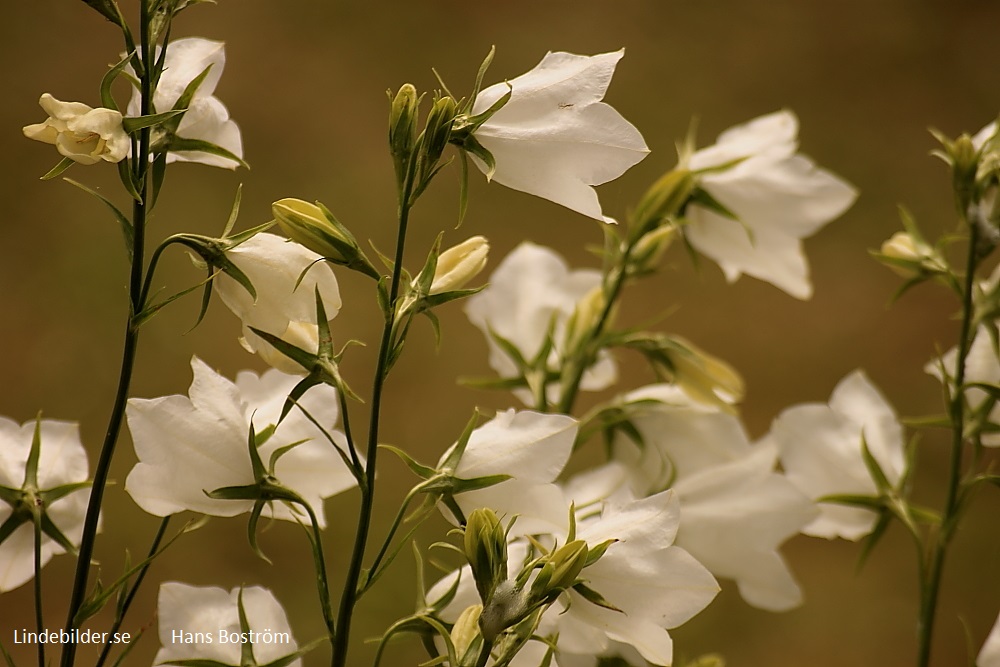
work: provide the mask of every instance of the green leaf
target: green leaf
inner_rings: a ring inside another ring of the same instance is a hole
[[[889,494],[892,490],[892,486],[877,460],[873,456],[869,448],[864,434],[862,434],[861,441],[862,458],[870,476],[875,484],[879,492],[885,494]]]
[[[151,127],[161,124],[174,117],[184,113],[187,109],[175,109],[170,111],[142,116],[128,117],[123,118],[122,125],[126,133],[133,134],[144,128]]]
[[[85,185],[79,182],[69,178],[63,178],[64,181],[80,189],[96,198],[106,206],[112,213],[121,228],[126,247],[130,260],[132,255],[134,242],[134,229],[130,220],[108,199],[99,193]]]
[[[59,163],[42,176],[41,175],[40,180],[50,180],[60,175],[75,163],[73,160],[65,156]]]
[[[0,655],[2,655],[7,666],[8,667],[17,667],[12,657],[4,645],[2,641],[0,641]]]
[[[394,446],[385,444],[381,444],[377,446],[393,453],[402,460],[413,473],[422,479],[429,479],[438,474],[436,469],[419,463],[406,452]]]
[[[242,182],[238,186],[231,211],[223,232],[221,237],[226,238],[229,237],[237,221],[239,213],[242,197]]]
[[[890,512],[882,510],[879,515],[878,519],[871,533],[862,542],[861,549],[856,567],[856,572],[860,573],[869,556],[886,531],[891,522],[892,516]]]
[[[590,588],[580,581],[571,588],[589,602],[603,608],[622,613],[624,612],[606,600],[596,591]]]
[[[123,160],[118,163],[118,168],[120,180],[128,193],[134,200],[141,203],[143,200],[137,189],[137,186],[133,179],[133,176],[128,165],[129,160]]]
[[[862,508],[877,511],[882,510],[885,506],[884,500],[880,497],[856,494],[829,494],[816,499],[816,502],[825,503],[837,504]]]
[[[151,175],[152,191],[150,208],[154,207],[156,203],[164,181],[167,163],[167,153],[161,153],[155,155],[152,161],[151,168]]]
[[[136,329],[140,327],[153,317],[162,309],[176,300],[190,293],[203,287],[209,287],[217,272],[211,272],[208,277],[204,280],[171,296],[160,302],[150,305],[146,307],[132,318],[131,322],[131,326]],[[202,298],[202,311],[195,326],[200,322],[207,307],[207,298]]]
[[[164,146],[159,149],[162,151],[175,152],[186,151],[206,153],[224,158],[235,162],[240,166],[249,169],[249,165],[241,158],[230,151],[216,144],[204,140],[184,138],[173,135],[166,142]]]
[[[268,564],[272,564],[271,560],[263,551],[259,544],[257,537],[257,528],[262,511],[266,504],[264,500],[258,499],[255,503],[248,521],[248,539],[251,549],[255,555]]]
[[[116,111],[120,111],[115,100],[111,90],[114,82],[126,67],[135,55],[135,50],[124,56],[119,62],[112,66],[102,79],[100,87],[101,106]]]

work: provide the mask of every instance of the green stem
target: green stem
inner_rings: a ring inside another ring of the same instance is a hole
[[[103,497],[116,445],[124,417],[138,344],[138,331],[132,325],[132,316],[142,311],[143,256],[147,208],[146,198],[150,143],[150,127],[140,130],[138,152],[132,159],[133,177],[141,198],[133,202],[133,221],[134,233],[129,285],[130,309],[125,332],[118,386],[101,451],[94,475],[93,484],[84,524],[65,628],[68,633],[77,628],[76,616],[86,597],[90,565],[92,560]],[[150,19],[147,2],[140,2],[141,41],[140,46],[143,69],[140,88],[140,115],[147,115],[151,112],[152,86],[150,76],[151,68]],[[64,646],[61,658],[61,667],[71,667],[75,662],[76,644],[70,642]]]
[[[965,422],[965,406],[964,389],[966,361],[971,343],[972,332],[971,327],[974,313],[973,298],[979,232],[977,225],[967,225],[970,230],[970,235],[962,307],[962,318],[954,378],[954,386],[949,408],[952,425],[952,436],[947,494],[940,529],[934,534],[929,565],[921,593],[921,602],[918,627],[918,667],[926,667],[930,664],[931,646],[938,598],[947,548],[958,522],[958,501],[962,464]]]
[[[487,641],[485,637],[476,663],[476,667],[486,667],[487,663],[489,660],[493,646],[493,642]]]
[[[351,623],[354,609],[358,596],[358,585],[371,522],[375,491],[375,478],[382,397],[391,351],[391,344],[396,321],[395,303],[398,298],[408,220],[411,206],[412,172],[400,193],[396,248],[388,301],[388,306],[380,344],[373,386],[367,448],[366,454],[365,485],[361,490],[362,494],[355,540],[342,594],[338,617],[332,667],[342,667],[346,666]]]
[[[325,558],[322,545],[321,533],[316,515],[308,503],[302,501],[300,506],[304,507],[309,517],[312,530],[313,551],[317,577],[317,586],[325,624],[329,634],[329,638],[332,648],[336,651],[335,634],[335,621],[332,615],[332,604],[328,579],[325,564]]]
[[[39,635],[45,630],[42,604],[42,587],[41,572],[42,568],[41,555],[42,536],[40,511],[37,505],[33,508],[34,554],[34,589],[36,624]],[[38,667],[46,667],[45,652],[45,642],[37,642]]]
[[[152,563],[150,562],[141,568],[127,595],[121,608],[117,614],[114,622],[108,634],[108,639],[94,667],[102,667],[110,653],[113,644],[112,640],[120,629],[126,615],[143,581],[148,570]],[[170,519],[169,515],[163,518],[148,551],[147,559],[151,559],[156,553],[169,525]]]
[[[558,413],[571,414],[578,394],[583,375],[593,362],[598,350],[592,350],[594,342],[603,334],[613,308],[620,296],[626,280],[629,261],[638,239],[627,241],[618,263],[609,269],[605,279],[605,305],[595,326],[590,330],[584,343],[580,346],[581,354],[570,360],[568,382],[563,384],[563,393],[558,406]]]
[[[392,523],[384,541],[379,551],[373,560],[369,570],[370,574],[369,581],[373,581],[378,575],[378,568],[385,556],[391,546],[392,541],[405,516],[406,511],[415,494],[416,489],[411,489],[404,499]],[[361,592],[362,593],[368,589],[367,583]]]

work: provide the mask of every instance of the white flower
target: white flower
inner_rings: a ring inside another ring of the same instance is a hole
[[[801,300],[810,298],[812,291],[801,241],[843,213],[854,201],[857,193],[849,184],[797,153],[798,120],[792,112],[780,111],[724,131],[713,146],[698,151],[691,155],[687,167],[693,170],[710,170],[699,175],[699,186],[738,218],[734,221],[696,203],[688,206],[685,233],[695,248],[718,263],[731,283],[745,273],[770,283]],[[736,165],[717,171],[713,170],[735,161]]]
[[[192,358],[193,380],[188,396],[175,395],[151,399],[129,399],[126,416],[139,462],[128,475],[125,487],[138,505],[151,514],[163,516],[186,510],[217,516],[233,516],[252,510],[253,500],[226,500],[209,498],[206,493],[223,487],[255,484],[248,448],[248,434],[252,418],[257,435],[277,422],[286,397],[300,379],[272,369],[260,376],[247,370],[238,374],[235,384],[210,369],[203,361]],[[300,410],[294,408],[259,449],[264,466],[277,448],[305,440],[278,459],[274,472],[279,482],[302,497],[314,509],[321,527],[325,522],[322,500],[354,486],[355,480],[333,447]],[[336,391],[325,385],[313,388],[298,401],[340,444],[343,436],[331,430],[338,417]],[[279,502],[270,511],[276,519],[296,520],[297,514]]]
[[[305,373],[300,366],[272,348],[268,343],[251,331],[251,327],[273,334],[309,352],[316,352],[318,336],[315,290],[319,288],[327,318],[334,319],[341,306],[338,283],[332,270],[319,255],[296,243],[272,234],[259,233],[227,252],[226,257],[248,277],[256,290],[256,301],[237,280],[225,274],[218,275],[213,282],[213,287],[222,300],[243,322],[241,343],[249,352],[259,352],[268,363],[282,371],[292,373]],[[295,286],[305,269],[309,269],[301,282]]]
[[[508,410],[472,432],[465,450],[453,472],[459,479],[471,479],[496,475],[509,475],[513,478],[482,489],[464,492],[455,496],[455,501],[467,517],[476,508],[492,508],[502,519],[509,520],[517,516],[511,535],[560,532],[568,528],[569,506],[560,488],[553,483],[566,464],[572,451],[578,428],[577,420],[564,415]],[[451,450],[442,457],[439,466],[443,465]]]
[[[985,327],[979,327],[966,356],[965,383],[1000,384],[1000,364],[989,333]],[[957,348],[952,348],[939,359],[928,363],[924,370],[941,380],[941,365],[950,377],[955,373],[957,358]],[[966,396],[972,409],[976,409],[989,398],[987,393],[978,387],[966,388]],[[1000,447],[1000,432],[983,432],[980,438],[982,445],[990,447]],[[989,415],[989,422],[1000,424],[1000,404],[994,406]]]
[[[28,138],[55,145],[60,154],[80,164],[92,165],[102,161],[118,163],[128,155],[130,148],[130,141],[122,125],[122,115],[117,111],[105,108],[92,108],[85,104],[77,102],[63,102],[46,93],[40,97],[39,104],[49,116],[43,123],[24,126],[23,133]]]
[[[627,394],[627,401],[654,400],[658,402],[643,408],[631,418],[643,441],[643,448],[621,434],[615,438],[612,463],[573,478],[567,485],[567,493],[582,510],[596,500],[609,498],[623,500],[646,496],[669,487],[675,491],[681,506],[681,524],[676,542],[717,576],[735,579],[743,598],[751,605],[773,611],[783,611],[802,604],[802,593],[777,548],[817,516],[816,508],[788,479],[774,471],[778,453],[770,446],[751,446],[741,422],[734,416],[693,400],[677,387],[656,384]]]
[[[490,366],[502,377],[516,377],[519,372],[517,366],[490,335],[490,331],[511,342],[529,362],[538,354],[552,325],[555,345],[548,358],[548,368],[557,370],[567,321],[581,300],[602,282],[600,271],[590,269],[570,270],[564,260],[551,249],[525,241],[506,257],[491,276],[489,285],[481,292],[467,299],[465,311],[470,321],[484,332],[488,342]],[[610,354],[602,350],[596,362],[583,376],[580,388],[593,391],[604,389],[617,379],[616,365]],[[555,403],[559,397],[559,384],[553,383],[547,388],[548,400]],[[530,392],[522,389],[514,393],[527,404],[533,403]]]
[[[43,491],[87,480],[89,476],[86,452],[80,440],[79,428],[76,423],[42,419],[40,426],[40,442],[37,475],[38,489]],[[25,481],[25,470],[36,426],[34,421],[19,425],[6,417],[0,417],[0,486],[13,490],[21,490]],[[30,517],[0,544],[0,592],[11,591],[34,577],[34,530]],[[44,508],[45,513],[59,531],[74,545],[79,545],[90,492],[89,488],[82,488],[55,501]],[[64,552],[64,548],[43,532],[40,557],[43,566],[52,556]],[[0,527],[10,520],[15,509],[0,496]]]
[[[602,515],[580,519],[577,537],[592,547],[609,540],[616,540],[599,560],[581,573],[588,586],[621,611],[614,611],[594,605],[572,590],[564,593],[544,615],[537,634],[545,637],[558,633],[559,660],[572,660],[571,656],[596,656],[616,651],[620,643],[634,647],[646,660],[659,665],[671,665],[673,646],[668,630],[683,624],[707,606],[720,590],[711,574],[683,549],[673,545],[681,512],[675,495],[669,491],[623,505],[607,505]],[[455,597],[441,613],[446,620],[454,620],[462,610],[477,601],[476,590],[468,567],[445,577],[430,590],[428,599],[438,599],[452,585],[456,576],[461,577]],[[521,541],[510,545],[508,560],[509,575],[514,578],[523,562],[527,547]]]
[[[976,667],[1000,667],[1000,615],[997,620],[982,647],[976,661]]]
[[[864,463],[862,451],[862,437],[890,483],[895,484],[901,477],[905,464],[902,429],[892,408],[860,369],[848,375],[837,385],[828,404],[803,404],[786,409],[775,420],[767,438],[777,446],[787,477],[804,493],[814,499],[833,494],[875,495],[877,489]],[[872,531],[876,518],[875,514],[865,509],[823,503],[818,518],[801,531],[808,535],[830,538],[839,537],[856,540]]]
[[[208,74],[195,93],[176,131],[177,137],[206,141],[217,145],[242,158],[243,154],[241,133],[225,106],[213,94],[222,74],[225,63],[224,43],[194,37],[174,40],[168,44],[162,73],[153,96],[153,105],[156,111],[162,113],[172,109],[189,83],[210,67]],[[168,153],[167,161],[197,162],[213,166],[235,169],[239,164],[230,159],[201,151],[178,151]],[[140,94],[134,90],[127,109],[130,116],[140,115]]]
[[[235,588],[228,592],[218,587],[198,587],[176,582],[167,582],[160,585],[158,599],[157,616],[159,624],[159,638],[162,645],[152,663],[156,665],[168,665],[175,661],[188,660],[213,661],[227,665],[241,665],[242,635],[247,635],[252,648],[253,664],[264,665],[297,652],[298,646],[283,608],[270,591],[260,587],[247,587],[242,590],[242,602],[248,627],[247,631],[242,631],[239,616],[240,588]],[[298,658],[288,663],[288,667],[302,667],[302,660]]]
[[[625,52],[620,51],[592,56],[580,56],[562,52],[548,53],[534,69],[507,83],[496,84],[480,91],[471,110],[474,115],[486,111],[510,90],[510,98],[503,107],[474,132],[474,137],[494,156],[496,167],[491,179],[505,186],[550,200],[594,219],[615,222],[603,214],[594,186],[617,178],[647,155],[648,149],[639,131],[609,105],[602,102],[617,64]],[[486,174],[487,166],[473,155],[474,162]]]

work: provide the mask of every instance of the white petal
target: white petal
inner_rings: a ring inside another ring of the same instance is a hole
[[[496,418],[474,430],[470,437],[465,451],[455,471],[456,476],[467,479],[490,475],[507,474],[522,480],[543,483],[552,482],[565,466],[571,453],[579,423],[573,418],[562,415],[510,410],[498,414]]]
[[[976,661],[976,667],[1000,667],[1000,616],[997,620],[984,643]]]

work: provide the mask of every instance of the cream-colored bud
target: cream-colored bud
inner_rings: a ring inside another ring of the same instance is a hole
[[[633,270],[639,273],[651,272],[655,268],[663,254],[672,243],[677,234],[677,229],[673,225],[665,224],[642,236],[633,249],[632,256]]]
[[[743,379],[733,367],[719,358],[710,355],[688,342],[675,337],[673,341],[679,345],[668,355],[673,369],[673,381],[695,400],[725,408],[741,401],[746,393]]]
[[[456,290],[461,288],[480,273],[486,265],[489,251],[489,242],[484,236],[474,236],[461,243],[442,252],[438,258],[434,277],[429,291],[430,295]]]
[[[588,333],[594,329],[598,324],[604,311],[606,303],[603,287],[599,285],[593,288],[577,303],[576,308],[567,326],[565,347],[568,352],[577,349],[587,337]]]
[[[644,235],[648,232],[663,219],[677,214],[689,197],[694,188],[694,178],[691,172],[686,169],[677,168],[668,172],[655,182],[644,195],[637,206],[634,216],[635,223],[634,233]]]
[[[283,232],[291,239],[322,256],[337,262],[346,262],[350,260],[351,248],[356,248],[356,242],[330,221],[318,205],[294,198],[285,198],[272,203],[272,213]]]
[[[947,271],[947,265],[944,259],[937,250],[923,241],[916,238],[910,233],[901,231],[895,233],[881,245],[880,252],[884,264],[897,274],[905,278],[912,278],[922,274],[937,273],[943,273]]]
[[[468,650],[469,647],[480,633],[479,626],[479,621],[483,608],[482,604],[476,604],[468,607],[462,612],[456,621],[450,634],[451,639],[454,646],[456,655],[460,660]]]

